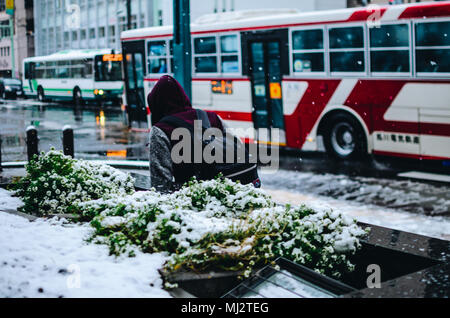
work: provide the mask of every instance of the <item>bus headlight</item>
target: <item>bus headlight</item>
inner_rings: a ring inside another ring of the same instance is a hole
[[[10,91],[11,91],[11,87],[7,85],[5,86],[5,90]]]
[[[104,93],[104,92],[101,88],[98,92],[99,95],[103,95]]]

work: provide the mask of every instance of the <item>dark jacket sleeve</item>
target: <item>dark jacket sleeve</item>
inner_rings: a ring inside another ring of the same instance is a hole
[[[169,192],[173,190],[174,182],[173,169],[172,165],[170,141],[164,132],[156,126],[153,126],[150,133],[149,140],[149,148],[150,174],[151,186],[154,187],[157,191],[164,192]]]

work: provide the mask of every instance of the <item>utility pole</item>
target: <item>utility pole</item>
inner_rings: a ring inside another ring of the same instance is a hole
[[[180,83],[184,89],[187,95],[191,100],[192,96],[192,55],[190,27],[190,0],[173,0],[174,26],[173,38],[174,68],[173,72],[175,77]]]
[[[126,0],[126,5],[127,21],[127,30],[130,30],[132,25],[131,20],[131,0]]]
[[[5,4],[6,4],[6,13],[11,16],[10,17],[9,22],[9,27],[11,43],[10,51],[11,61],[11,77],[14,78],[15,76],[15,68],[14,39],[14,1],[12,0],[7,0]]]

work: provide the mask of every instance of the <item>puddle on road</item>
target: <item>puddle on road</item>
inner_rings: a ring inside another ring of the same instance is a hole
[[[0,104],[0,129],[2,133],[2,161],[18,161],[27,159],[25,136],[26,127],[33,125],[37,127],[39,138],[39,151],[47,151],[51,148],[62,149],[62,129],[65,125],[69,125],[74,129],[75,143],[75,150],[77,157],[89,159],[110,157],[125,159],[147,159],[146,144],[148,133],[144,132],[136,132],[130,133],[127,126],[124,122],[124,115],[121,111],[120,106],[101,109],[94,106],[74,109],[72,105],[46,104],[38,104],[34,101],[20,100],[5,104]]]

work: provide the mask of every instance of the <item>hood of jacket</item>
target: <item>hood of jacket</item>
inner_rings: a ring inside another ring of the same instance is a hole
[[[160,121],[163,117],[192,109],[191,103],[183,88],[176,79],[168,75],[163,75],[158,81],[150,93],[147,98],[148,103],[151,114],[152,125],[154,125]]]

